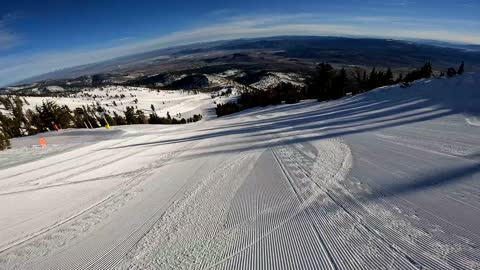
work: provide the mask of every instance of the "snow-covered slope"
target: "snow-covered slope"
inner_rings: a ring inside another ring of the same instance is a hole
[[[115,128],[113,134],[92,131],[51,133],[45,134],[47,142],[54,143],[59,150],[46,156],[22,157],[16,149],[34,153],[43,149],[29,146],[29,142],[14,141],[14,149],[0,153],[0,159],[18,158],[16,163],[0,170],[0,269],[362,269],[480,269],[480,128],[474,124],[480,115],[479,75],[468,74],[453,79],[435,79],[416,82],[409,88],[394,86],[331,102],[306,101],[296,104],[253,109],[217,119],[178,126],[144,125]],[[72,149],[61,147],[83,141]]]
[[[209,95],[200,93],[196,94],[186,91],[177,91],[155,90],[147,88],[137,87],[109,86],[108,87],[85,89],[84,91],[69,95],[72,97],[44,97],[26,96],[25,98],[29,104],[26,108],[34,109],[36,105],[41,105],[44,100],[52,100],[61,105],[67,105],[71,109],[87,105],[95,107],[99,104],[111,113],[115,112],[122,115],[128,105],[144,111],[147,114],[152,113],[151,105],[153,104],[158,115],[163,116],[168,112],[172,115],[182,114],[182,117],[189,117],[194,114],[200,113],[204,108],[213,106],[213,103]]]
[[[303,81],[305,80],[297,75],[298,74],[292,73],[269,72],[268,74],[264,76],[257,82],[250,85],[251,86],[255,88],[263,90],[275,87],[281,83],[288,83],[299,87],[303,87],[305,84]]]

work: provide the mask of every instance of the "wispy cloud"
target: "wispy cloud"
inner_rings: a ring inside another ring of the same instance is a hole
[[[134,39],[134,37],[128,36],[129,37],[124,37],[118,38],[111,40],[110,39],[110,43],[124,43],[128,41],[130,41]]]
[[[0,58],[0,62],[7,64],[0,68],[0,83],[10,83],[14,81],[54,70],[106,60],[122,56],[178,45],[200,42],[238,38],[260,37],[282,35],[318,35],[361,36],[396,38],[415,38],[432,39],[480,44],[480,35],[475,35],[454,31],[449,31],[441,25],[435,28],[426,26],[422,29],[417,28],[413,29],[402,27],[402,24],[411,23],[411,18],[396,17],[392,18],[379,16],[375,17],[355,17],[344,19],[334,18],[324,14],[298,14],[294,15],[264,15],[233,17],[223,20],[217,20],[217,23],[203,26],[198,28],[181,31],[155,38],[141,41],[126,39],[119,45],[91,50],[76,50],[60,52],[49,52],[33,55],[17,55]],[[382,23],[374,24],[370,22],[385,22],[389,20],[394,21],[397,28]],[[436,25],[438,22],[423,21],[424,24]],[[463,25],[479,22],[462,21]]]
[[[431,18],[422,18],[407,16],[355,16],[349,19],[354,22],[373,22],[395,24],[413,24],[423,26],[446,26],[459,25],[463,27],[469,27],[473,26],[476,27],[480,27],[480,20],[457,19],[445,18],[437,18],[439,19]]]
[[[208,16],[218,18],[218,17],[229,16],[235,13],[236,11],[233,9],[229,9],[223,8],[225,9],[221,9],[213,10],[206,15]]]
[[[17,16],[14,14],[10,13],[3,15],[0,19],[0,50],[10,48],[18,44],[19,40],[18,36],[17,35],[13,33],[9,26],[13,23]]]
[[[402,0],[398,1],[389,2],[386,4],[393,6],[397,6],[406,7],[417,3],[415,1],[405,0]]]
[[[17,41],[17,39],[15,35],[7,31],[5,31],[0,25],[0,49],[5,49],[10,48],[15,45],[15,44]]]

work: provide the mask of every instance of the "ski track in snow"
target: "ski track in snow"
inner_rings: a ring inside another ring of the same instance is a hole
[[[33,161],[28,158],[0,171],[0,269],[480,269],[480,130],[467,120],[476,118],[463,115],[462,100],[452,100],[450,88],[457,87],[455,94],[462,90],[469,107],[478,96],[475,87],[480,81],[476,74],[452,79],[421,81],[406,89],[396,86],[328,103],[307,102],[248,110],[238,114],[188,125],[169,128],[160,126],[115,127],[125,132],[98,141],[84,144],[67,152],[63,150]],[[5,151],[3,157],[20,157],[16,151]],[[430,92],[447,99],[428,99]],[[188,109],[196,110],[194,103],[188,101]]]
[[[54,224],[44,229],[14,243],[3,249],[7,251],[18,245],[22,244],[31,239],[36,239],[32,242],[23,247],[21,253],[15,252],[7,253],[7,256],[2,258],[7,261],[12,257],[27,257],[35,256],[37,252],[42,253],[42,255],[48,254],[51,250],[60,246],[66,245],[68,241],[75,239],[78,235],[89,230],[90,227],[99,223],[104,219],[108,217],[109,213],[117,210],[141,190],[136,187],[150,174],[151,170],[163,166],[175,156],[195,144],[195,141],[182,148],[177,151],[164,154],[159,156],[157,160],[135,171],[127,172],[122,175],[114,175],[115,178],[124,178],[121,185],[117,186],[114,191],[105,198],[91,206],[74,215],[63,220],[58,221]],[[116,161],[125,157],[126,155],[130,157],[140,152],[138,151],[134,153],[121,154],[120,158],[116,158]],[[45,234],[48,232],[61,227],[56,232]],[[98,168],[105,166],[105,163],[95,167]],[[28,269],[34,269],[34,266],[29,266]],[[18,259],[14,258],[10,260],[16,261]]]

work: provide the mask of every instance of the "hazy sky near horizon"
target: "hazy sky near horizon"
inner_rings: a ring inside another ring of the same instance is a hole
[[[63,0],[42,1],[2,0],[0,7],[0,86],[33,76],[60,69],[171,46],[212,40],[284,35],[316,35],[359,36],[397,38],[416,38],[467,43],[480,44],[480,0],[400,0],[396,1],[380,0],[345,0],[341,1],[299,0],[292,1],[282,0],[244,0],[240,1],[218,0],[188,1],[120,0],[85,0],[81,1]]]

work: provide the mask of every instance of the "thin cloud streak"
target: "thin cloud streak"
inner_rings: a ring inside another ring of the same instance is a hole
[[[0,18],[0,50],[11,48],[19,43],[19,37],[10,30],[9,25],[15,21],[17,16],[14,14],[10,14],[10,13],[5,15]]]
[[[0,27],[0,50],[5,49],[7,49],[13,47],[17,42],[17,40],[16,36],[9,32],[2,29],[1,30],[1,25]]]

